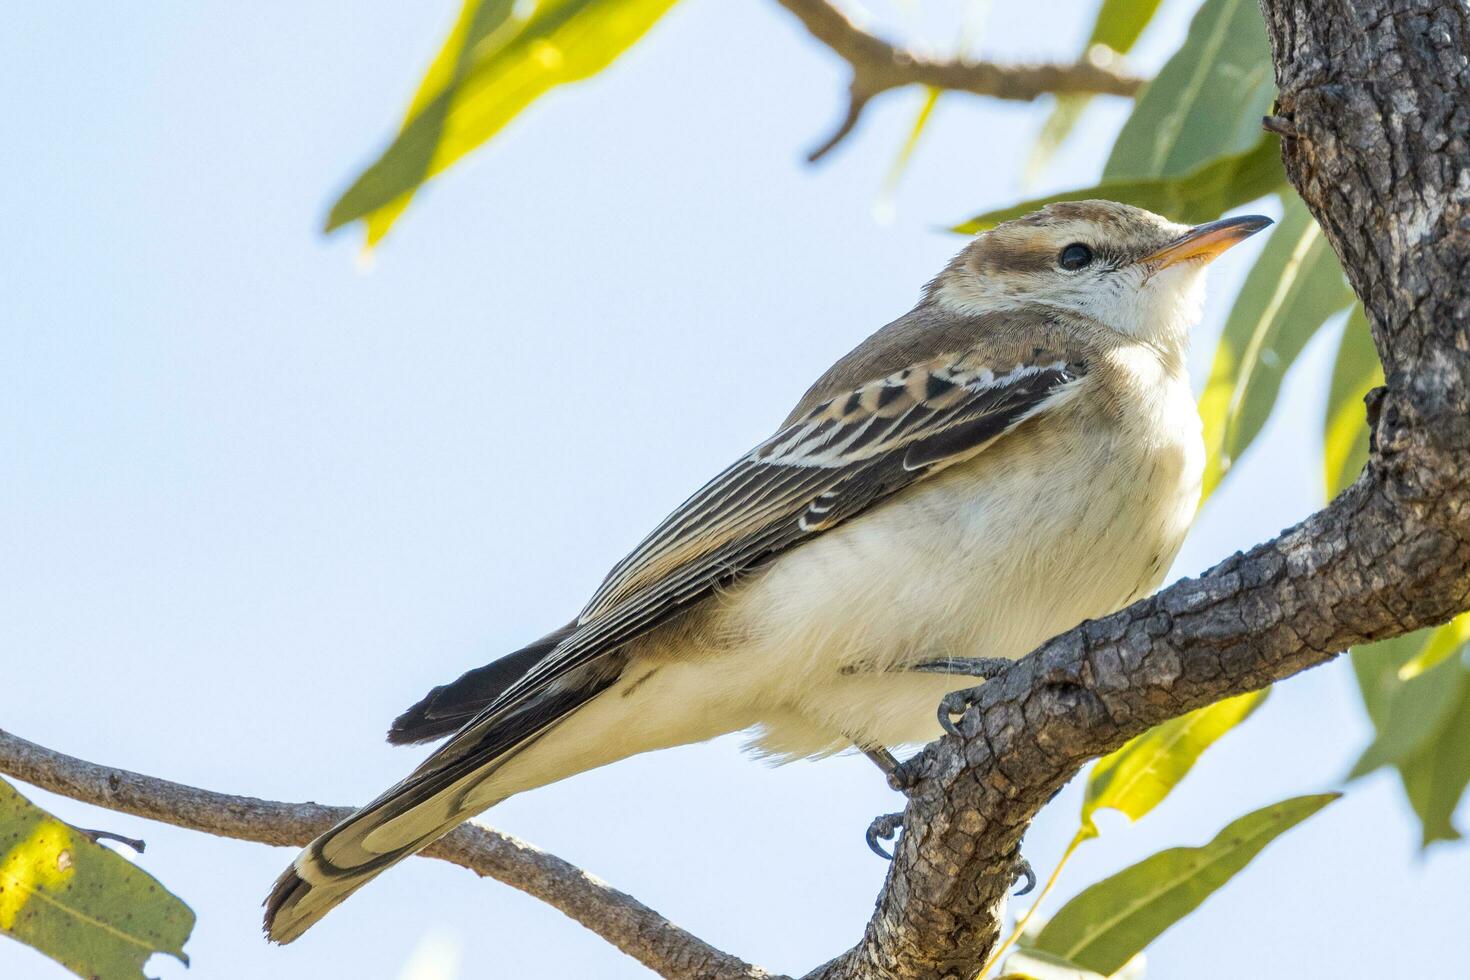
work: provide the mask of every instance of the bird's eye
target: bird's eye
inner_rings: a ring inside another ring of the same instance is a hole
[[[1094,257],[1091,249],[1083,243],[1072,243],[1063,248],[1059,255],[1058,262],[1060,268],[1070,271],[1080,270],[1090,264]]]

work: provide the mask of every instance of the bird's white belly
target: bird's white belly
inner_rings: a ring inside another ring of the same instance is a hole
[[[1177,552],[1197,506],[1203,452],[1192,404],[1177,442],[1129,452],[1126,439],[1103,444],[1043,447],[1000,461],[987,451],[782,557],[769,570],[720,598],[721,610],[710,622],[714,641],[699,670],[724,698],[751,698],[757,750],[779,759],[839,751],[851,744],[895,745],[937,738],[936,705],[944,693],[979,683],[973,678],[904,671],[904,665],[951,656],[1018,658],[1084,619],[1107,614],[1157,587]]]

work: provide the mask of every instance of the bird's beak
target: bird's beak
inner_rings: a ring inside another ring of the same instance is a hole
[[[1223,219],[1199,225],[1168,244],[1139,260],[1156,271],[1189,260],[1211,261],[1230,248],[1271,224],[1271,219],[1256,214]]]

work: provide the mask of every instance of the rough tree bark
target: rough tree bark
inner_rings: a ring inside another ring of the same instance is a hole
[[[1470,5],[1460,0],[1263,0],[1281,94],[1270,128],[1282,135],[1287,172],[1333,244],[1369,313],[1387,384],[1370,398],[1373,443],[1369,465],[1356,484],[1323,510],[1269,542],[1113,615],[1058,636],[980,690],[954,737],[929,745],[915,764],[923,777],[909,802],[905,834],[866,932],[856,946],[808,976],[825,980],[933,980],[970,978],[998,940],[1001,910],[1020,840],[1035,815],[1082,766],[1156,723],[1329,661],[1348,646],[1439,624],[1470,607]],[[538,894],[669,978],[752,978],[764,972],[715,949],[554,858],[522,852],[487,831],[462,828],[434,852]],[[70,759],[10,737],[0,737],[0,771],[90,802],[212,832],[275,843],[302,841],[334,817],[334,811],[222,797]],[[840,31],[819,1],[781,0],[810,26]]]
[[[1256,689],[1328,660],[1348,646],[1439,624],[1470,607],[1470,190],[1470,6],[1437,0],[1263,0],[1280,92],[1275,129],[1292,134],[1282,142],[1288,174],[1326,233],[1369,313],[1388,383],[1371,401],[1377,408],[1371,462],[1356,484],[1325,509],[1271,541],[1103,620],[1088,623],[1050,642],[982,690],[960,727],[965,737],[937,742],[922,754],[924,780],[908,806],[906,833],[866,934],[857,947],[813,973],[811,977],[917,980],[970,977],[997,941],[1013,856],[1032,818],[1082,765],[1153,725],[1230,695]]]

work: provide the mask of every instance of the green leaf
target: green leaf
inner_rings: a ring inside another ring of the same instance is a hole
[[[1274,91],[1269,48],[1257,0],[1206,0],[1195,16],[1184,43],[1142,93],[1116,141],[1103,173],[1104,180],[1182,175],[1219,156],[1244,152],[1259,141],[1261,116],[1268,110]]]
[[[1374,346],[1366,316],[1361,305],[1355,305],[1339,341],[1330,383],[1323,429],[1324,471],[1327,499],[1333,498],[1355,480],[1368,460],[1369,440],[1364,399],[1370,390],[1384,383],[1382,367]]]
[[[1100,5],[1088,45],[1100,44],[1120,53],[1126,53],[1132,48],[1159,8],[1162,0],[1104,0]]]
[[[1008,207],[983,213],[955,226],[954,231],[966,234],[974,234],[1034,211],[1050,202],[1098,199],[1107,199],[1142,207],[1184,224],[1196,224],[1217,218],[1228,211],[1286,187],[1286,178],[1280,162],[1278,140],[1264,135],[1254,146],[1244,152],[1211,160],[1183,176],[1105,181],[1097,185],[1030,200]]]
[[[1430,670],[1409,681],[1395,682],[1386,700],[1386,708],[1375,738],[1353,766],[1348,778],[1358,778],[1386,765],[1399,765],[1410,762],[1432,743],[1457,709],[1460,692],[1458,682],[1459,666],[1445,663],[1440,670]],[[1422,646],[1435,631],[1415,634]],[[1372,655],[1372,650],[1364,650],[1365,655]]]
[[[1199,406],[1207,454],[1202,495],[1208,496],[1260,431],[1274,407],[1283,376],[1308,341],[1330,316],[1346,307],[1353,300],[1336,257],[1303,203],[1293,193],[1284,196],[1284,215],[1255,265],[1250,271],[1227,320]]]
[[[1421,651],[1427,638],[1428,630],[1351,648],[1349,657],[1369,719],[1379,729],[1386,723],[1391,711],[1392,699],[1402,686],[1399,676],[1399,669]]]
[[[332,207],[326,225],[327,232],[356,220],[365,220],[369,246],[381,240],[419,186],[492,137],[535,100],[557,86],[584,79],[602,70],[644,35],[676,0],[540,0],[521,16],[514,12],[524,5],[507,0],[466,0],[459,18],[416,93],[399,134],[382,155],[363,172]]]
[[[0,932],[33,947],[80,976],[109,980],[142,977],[143,964],[158,951],[189,962],[182,949],[193,927],[194,912],[141,869],[31,804],[8,784],[0,780]]]
[[[1399,680],[1408,681],[1413,679],[1464,651],[1470,643],[1470,612],[1457,617],[1449,623],[1436,629],[1419,653],[1399,668],[1398,675]]]
[[[1452,817],[1470,780],[1470,672],[1460,668],[1458,691],[1455,709],[1432,741],[1411,761],[1400,766],[1401,779],[1410,803],[1420,819],[1422,828],[1421,845],[1426,847],[1438,840],[1459,840],[1463,835],[1452,825]]]
[[[1129,52],[1157,11],[1161,0],[1103,0],[1099,7],[1095,22],[1084,51],[1084,58],[1106,59]],[[1068,136],[1092,99],[1090,95],[1073,93],[1059,95],[1054,100],[1052,110],[1045,121],[1026,165],[1027,174],[1033,176],[1040,171]]]
[[[1355,778],[1384,765],[1396,766],[1409,801],[1421,823],[1421,839],[1424,847],[1438,840],[1455,840],[1461,836],[1450,820],[1470,778],[1470,667],[1450,657],[1464,647],[1468,615],[1442,627],[1352,649],[1351,660],[1368,713],[1376,729],[1376,737],[1350,773]],[[1405,680],[1406,667],[1417,662],[1423,668]]]
[[[1081,814],[1083,833],[1087,836],[1097,836],[1094,817],[1098,810],[1108,808],[1122,812],[1135,822],[1157,805],[1187,774],[1204,751],[1225,733],[1248,717],[1267,698],[1268,690],[1261,690],[1223,700],[1150,729],[1096,763],[1089,774]]]
[[[1166,849],[1086,889],[1060,909],[1036,938],[1035,947],[1107,976],[1115,972],[1172,925],[1190,913],[1242,869],[1272,840],[1333,801],[1339,794],[1331,793],[1292,798],[1255,811],[1232,822],[1205,846]]]

